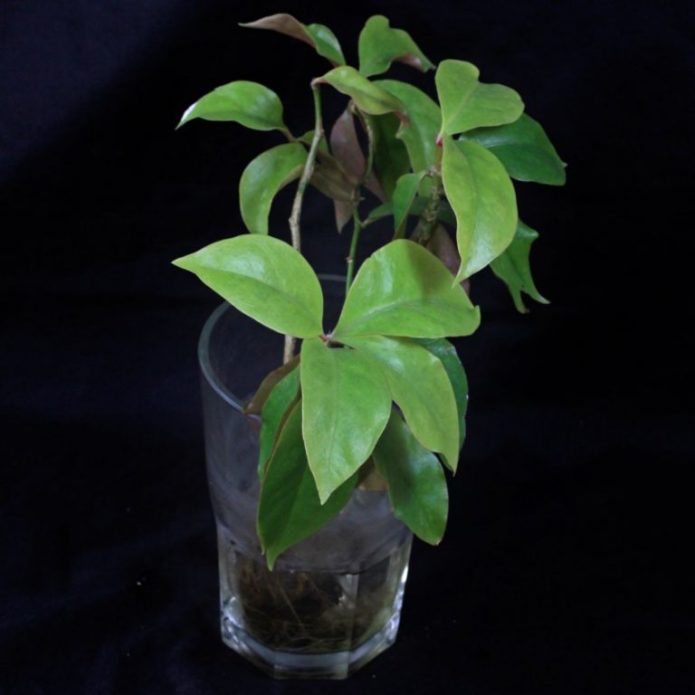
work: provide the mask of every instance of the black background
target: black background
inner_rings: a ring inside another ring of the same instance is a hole
[[[205,483],[195,344],[203,320],[218,300],[193,278],[169,266],[170,259],[242,230],[236,199],[237,179],[248,160],[279,139],[230,124],[195,123],[173,132],[184,107],[215,86],[238,78],[260,81],[281,94],[290,128],[300,133],[312,123],[308,79],[327,70],[325,61],[289,38],[237,28],[236,23],[281,10],[332,26],[353,61],[357,34],[367,16],[380,12],[411,33],[433,61],[455,56],[480,65],[484,80],[514,85],[569,164],[566,188],[519,186],[521,215],[542,234],[533,256],[537,285],[553,302],[523,317],[515,312],[504,288],[486,272],[473,279],[473,296],[483,309],[483,328],[459,347],[471,380],[469,435],[459,473],[453,481],[450,527],[441,548],[415,547],[398,644],[334,692],[389,693],[695,693],[695,604],[691,561],[693,520],[692,255],[693,12],[676,2],[357,2],[329,5],[167,0],[104,2],[3,0],[0,10],[0,163],[2,239],[2,486],[0,490],[0,693],[319,693],[324,684],[272,683],[218,641],[214,526]],[[348,240],[334,234],[327,202],[311,193],[304,217],[306,254],[317,269],[342,273]],[[288,195],[275,204],[274,228],[285,234]],[[337,115],[341,99],[330,97],[328,112]]]

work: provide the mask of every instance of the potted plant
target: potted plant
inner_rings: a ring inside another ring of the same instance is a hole
[[[359,68],[346,65],[337,37],[323,24],[304,25],[288,14],[276,14],[242,26],[281,32],[308,44],[333,65],[310,82],[315,116],[312,130],[297,136],[284,124],[281,100],[272,90],[255,82],[233,81],[203,96],[184,112],[180,126],[194,119],[235,122],[258,131],[276,131],[284,140],[251,160],[241,176],[238,198],[247,233],[217,242],[173,262],[196,275],[227,302],[208,321],[200,342],[209,480],[219,533],[223,640],[275,676],[345,677],[395,640],[412,533],[428,543],[439,544],[445,531],[448,501],[445,469],[455,474],[465,431],[468,380],[454,347],[447,338],[471,335],[479,325],[480,313],[466,294],[465,280],[487,266],[507,285],[519,311],[526,311],[521,293],[543,302],[529,271],[530,246],[538,234],[519,220],[512,179],[560,185],[565,181],[564,165],[540,125],[526,114],[519,94],[505,85],[483,83],[474,64],[448,59],[435,66],[404,30],[393,28],[384,16],[370,17],[358,37]],[[351,227],[345,279],[319,278],[301,253],[301,217],[304,194],[311,185],[334,201],[335,219],[324,226]],[[291,245],[269,234],[269,211],[277,191],[297,181],[289,222]],[[434,75],[436,100],[412,84],[382,77],[395,60]],[[394,237],[360,264],[359,241],[364,229],[387,218]],[[336,91],[345,101],[345,109],[326,134],[321,99]],[[273,335],[284,336],[282,352]]]

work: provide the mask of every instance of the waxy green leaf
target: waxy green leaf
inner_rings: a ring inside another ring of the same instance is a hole
[[[319,280],[310,265],[302,255],[285,242],[269,236],[246,234],[216,242],[192,254],[175,260],[173,264],[197,275],[199,279],[240,311],[274,331],[302,338],[322,334],[323,297]]]
[[[359,109],[366,114],[379,115],[394,112],[403,113],[403,106],[398,99],[369,80],[352,67],[342,66],[334,69],[313,81],[318,84],[326,83],[331,85],[338,91],[352,98]]]
[[[446,196],[457,218],[457,245],[461,259],[461,266],[456,277],[457,282],[464,279],[486,266],[504,251],[513,239],[517,223],[516,198],[513,185],[507,173],[497,158],[477,143],[466,141],[455,141],[447,135],[443,142],[442,179]]]
[[[424,170],[420,172],[405,174],[399,178],[392,197],[392,206],[394,218],[394,224],[395,238],[402,238],[404,234],[408,215],[414,202],[420,184],[425,174]]]
[[[273,387],[262,408],[261,421],[261,427],[259,435],[259,451],[258,468],[259,476],[262,477],[266,464],[272,453],[274,445],[278,440],[279,434],[286,421],[292,405],[296,402],[299,396],[299,379],[298,358],[289,363],[293,366]]]
[[[410,431],[400,415],[394,411],[385,430],[374,451],[374,460],[378,470],[388,482],[388,493],[395,516],[405,523],[416,536],[428,543],[435,545],[441,541],[445,531],[448,512],[448,494],[445,476],[441,464],[435,455],[420,445]]]
[[[227,121],[236,122],[248,128],[262,131],[277,130],[288,132],[283,120],[283,106],[278,96],[273,91],[258,83],[246,81],[235,81],[219,87],[199,99],[185,111],[177,128],[192,120],[198,118],[210,121]]]
[[[470,63],[458,60],[445,60],[439,64],[435,77],[437,92],[442,111],[442,132],[449,135],[460,133],[479,127],[499,125],[516,121],[523,111],[524,105],[518,93],[511,88],[498,84],[486,84],[478,81],[479,71],[477,67]]]
[[[239,199],[242,218],[249,232],[256,234],[268,234],[268,220],[273,199],[284,186],[301,176],[307,157],[307,150],[297,142],[278,145],[264,152],[251,161],[244,170],[239,185]]]
[[[423,72],[435,67],[424,54],[405,30],[391,28],[388,18],[380,15],[375,15],[368,19],[359,36],[358,48],[360,72],[367,77],[386,72],[394,61],[403,62]]]
[[[470,335],[480,323],[479,308],[474,308],[464,290],[457,284],[452,284],[452,276],[446,267],[426,249],[409,240],[397,240],[386,244],[363,263],[350,289],[334,334],[335,339],[341,341],[348,336],[381,335],[412,337],[438,337]]]
[[[269,568],[273,567],[278,556],[290,547],[310,536],[341,511],[350,498],[358,476],[353,476],[344,483],[322,504],[319,498],[313,477],[309,468],[302,438],[302,418],[300,405],[296,403],[289,414],[264,473],[258,506],[257,529]]]
[[[375,84],[392,94],[404,104],[408,121],[402,124],[397,136],[405,144],[413,171],[425,170],[435,163],[435,153],[436,141],[441,125],[441,113],[438,105],[425,93],[413,85],[395,80],[378,80]]]
[[[466,429],[465,419],[468,405],[468,382],[466,374],[455,347],[452,343],[445,339],[424,339],[416,341],[431,353],[440,359],[452,386],[456,402],[459,421],[459,449],[464,444]]]
[[[327,26],[320,24],[305,25],[290,14],[278,13],[247,23],[241,23],[240,27],[273,30],[304,42],[314,48],[318,54],[326,58],[334,64],[344,65],[345,61],[341,47],[334,33]]]
[[[380,370],[373,369],[368,359],[356,351],[345,348],[330,348],[317,337],[303,341],[300,362],[303,419],[303,432],[309,464],[322,502],[355,473],[371,454],[388,420],[391,407],[391,400],[388,388]]]
[[[531,273],[529,257],[532,243],[539,236],[536,231],[519,221],[514,238],[505,252],[490,264],[495,275],[505,282],[510,292],[517,310],[523,314],[529,311],[523,302],[522,291],[540,303],[546,304],[550,302],[539,293],[536,287]]]
[[[464,134],[462,138],[473,140],[493,152],[503,164],[511,177],[520,181],[529,181],[552,185],[564,185],[566,180],[565,165],[540,124],[526,114],[522,114],[520,118],[512,123],[494,127],[476,129]]]
[[[317,23],[313,23],[306,26],[307,31],[308,31],[315,43],[317,52],[335,65],[344,65],[346,62],[339,42],[332,30],[325,25]]]
[[[385,115],[368,117],[370,120],[375,142],[373,169],[383,192],[384,198],[389,199],[393,194],[397,181],[401,175],[409,171],[410,165],[407,151],[403,143],[398,138],[400,122],[394,114],[383,114]]]
[[[381,368],[388,384],[393,401],[399,406],[412,433],[424,447],[440,453],[449,467],[455,472],[458,459],[459,445],[458,413],[453,389],[442,362],[425,348],[413,341],[382,336],[358,337],[351,336],[344,339],[345,343],[368,356]]]

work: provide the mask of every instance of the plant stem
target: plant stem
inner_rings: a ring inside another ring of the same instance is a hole
[[[353,230],[349,253],[347,260],[346,287],[346,295],[348,290],[349,290],[353,280],[355,263],[355,257],[360,234],[362,228],[362,224],[359,218],[357,207],[354,208],[353,215]]]
[[[301,251],[301,243],[300,222],[304,193],[313,174],[318,147],[323,136],[323,129],[321,111],[321,98],[319,85],[312,83],[312,91],[314,103],[315,119],[314,133],[309,151],[294,199],[289,223],[292,239],[292,245],[297,251]]]
[[[356,203],[353,212],[353,230],[349,253],[347,258],[346,287],[346,295],[353,281],[357,248],[361,231],[363,224],[359,217],[358,203]],[[375,142],[374,133],[369,116],[365,116],[362,112],[358,111],[359,116],[368,138],[368,145],[367,160],[365,169],[360,179],[359,186],[361,187],[370,176],[373,168],[375,148]]]
[[[438,221],[440,202],[442,192],[441,177],[440,173],[432,172],[432,186],[430,194],[430,198],[413,233],[414,240],[423,245],[428,242]]]
[[[319,146],[324,133],[322,123],[320,86],[312,82],[311,86],[313,95],[315,119],[314,133],[309,151],[293,202],[292,210],[289,220],[292,244],[293,248],[301,252],[301,237],[300,222],[304,193],[314,172],[315,162]],[[287,363],[293,358],[296,340],[293,336],[285,336],[283,362]]]

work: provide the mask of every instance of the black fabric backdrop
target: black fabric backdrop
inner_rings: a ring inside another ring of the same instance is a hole
[[[483,79],[513,85],[549,133],[569,167],[567,188],[519,187],[523,219],[542,232],[533,252],[537,284],[553,303],[520,317],[500,284],[486,272],[473,279],[473,294],[485,316],[479,333],[459,345],[472,382],[469,434],[459,474],[451,482],[452,509],[449,530],[441,548],[415,547],[398,644],[349,681],[329,686],[339,693],[695,693],[695,605],[692,567],[692,229],[693,5],[664,2],[357,2],[335,5],[166,0],[103,2],[4,0],[0,8],[0,181],[2,185],[2,486],[0,490],[0,693],[319,693],[325,684],[274,683],[258,673],[218,641],[215,537],[205,480],[195,347],[198,331],[217,299],[191,277],[169,266],[170,259],[242,229],[235,194],[244,163],[277,139],[229,124],[196,123],[173,132],[183,108],[214,86],[242,77],[267,84],[283,97],[290,126],[298,131],[312,120],[307,80],[327,69],[309,48],[283,37],[240,29],[236,23],[281,10],[332,26],[353,58],[358,29],[369,15],[381,12],[412,33],[431,58],[460,57],[482,66]],[[348,243],[324,222],[331,209],[318,195],[310,195],[304,218],[306,253],[316,268],[341,273]],[[275,204],[274,228],[285,229],[288,196]]]

